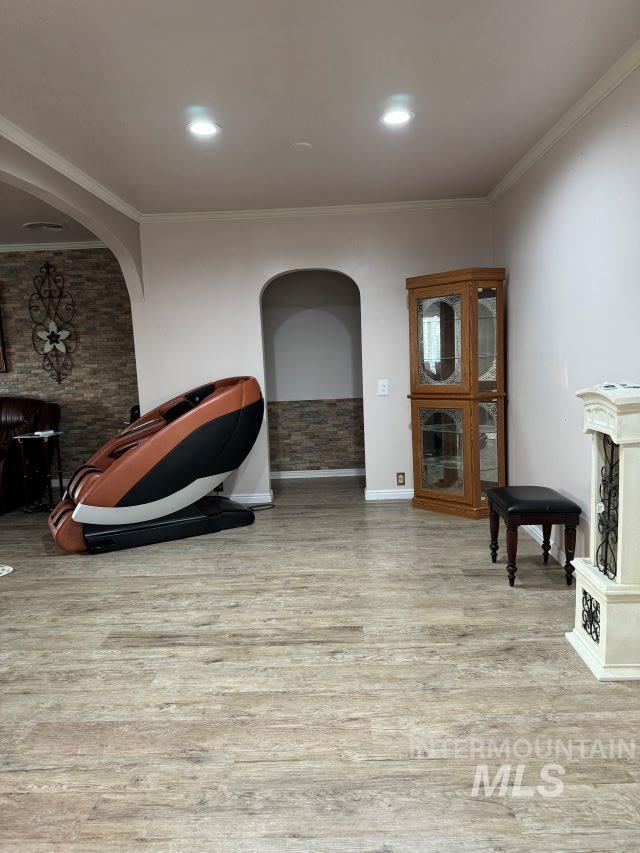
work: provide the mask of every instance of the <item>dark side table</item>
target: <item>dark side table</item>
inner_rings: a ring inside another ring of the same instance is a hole
[[[60,500],[64,492],[62,476],[60,441],[63,431],[54,431],[43,435],[32,433],[13,436],[19,445],[21,454],[23,486],[24,492],[24,511],[28,513],[40,511],[50,512],[54,506],[52,485],[49,471],[51,455],[54,454],[56,462]],[[42,493],[40,485],[41,477],[45,478],[48,498],[48,503],[44,503],[40,500]],[[31,446],[40,444],[39,453],[26,454],[27,442]],[[41,461],[38,465],[38,455]]]

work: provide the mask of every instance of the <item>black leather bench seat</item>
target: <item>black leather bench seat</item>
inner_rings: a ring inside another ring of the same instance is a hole
[[[564,543],[565,557],[565,569],[567,584],[571,583],[573,569],[572,562],[576,539],[576,529],[579,523],[581,509],[576,503],[550,488],[538,486],[506,486],[489,489],[487,493],[491,539],[490,548],[492,562],[496,562],[499,548],[498,540],[500,517],[507,523],[507,552],[508,558],[507,569],[509,584],[513,587],[517,569],[516,564],[518,527],[523,524],[541,525],[543,534],[542,548],[544,563],[548,562],[549,553],[551,549],[550,534],[554,524],[563,524],[565,529]]]
[[[506,486],[490,489],[487,493],[487,499],[508,514],[515,513],[580,513],[581,509],[576,503],[564,497],[558,492],[550,488],[538,486]]]

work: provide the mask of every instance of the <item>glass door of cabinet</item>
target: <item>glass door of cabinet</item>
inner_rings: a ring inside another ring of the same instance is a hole
[[[475,439],[476,466],[479,475],[477,484],[481,501],[486,501],[486,494],[488,489],[503,485],[505,481],[504,458],[502,445],[503,425],[503,412],[504,404],[502,399],[497,398],[478,401],[474,402],[475,409],[472,427]]]
[[[414,391],[449,394],[460,393],[468,388],[468,337],[466,333],[468,321],[468,290],[457,285],[446,288],[422,288],[413,292],[411,307],[413,317],[411,337],[412,361],[412,383]]]
[[[503,320],[502,283],[484,282],[471,290],[477,295],[472,307],[473,323],[476,329],[472,342],[472,369],[475,373],[475,384],[480,393],[503,392]]]
[[[472,487],[469,464],[470,441],[467,403],[444,400],[413,400],[415,422],[418,426],[414,448],[414,463],[418,475],[415,479],[416,491],[429,496],[436,496],[455,501],[467,501]]]

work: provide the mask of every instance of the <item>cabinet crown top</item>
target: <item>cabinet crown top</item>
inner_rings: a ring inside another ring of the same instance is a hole
[[[503,281],[505,278],[505,268],[477,268],[464,268],[433,274],[411,277],[406,279],[406,287],[409,289],[426,286],[448,284],[461,282],[482,281]]]

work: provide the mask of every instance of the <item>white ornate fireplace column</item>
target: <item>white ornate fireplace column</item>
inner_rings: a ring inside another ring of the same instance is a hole
[[[584,430],[592,433],[592,482],[590,516],[590,541],[589,558],[575,559],[576,597],[575,624],[567,639],[599,680],[617,680],[640,679],[640,386],[609,383],[577,392],[585,407]]]

